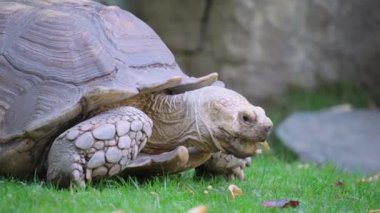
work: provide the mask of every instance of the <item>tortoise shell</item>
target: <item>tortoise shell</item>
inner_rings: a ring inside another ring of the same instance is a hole
[[[55,137],[99,107],[121,101],[141,93],[165,90],[176,93],[199,88],[214,83],[217,78],[217,73],[199,78],[190,77],[183,73],[176,62],[172,53],[151,28],[133,15],[116,7],[107,7],[95,2],[83,0],[40,0],[24,1],[20,0],[10,2],[0,1],[0,174],[8,174],[23,177],[43,172],[46,153]]]
[[[174,56],[153,30],[140,20],[130,13],[113,6],[108,7],[92,1],[76,0],[61,0],[49,1],[35,0],[33,1],[0,2],[0,138],[0,145],[27,136],[35,141],[59,131],[59,126],[67,124],[81,114],[88,112],[100,106],[126,99],[140,93],[168,89],[177,92],[194,89],[211,84],[216,81],[217,75],[213,74],[200,78],[190,77],[183,73],[176,62]]]

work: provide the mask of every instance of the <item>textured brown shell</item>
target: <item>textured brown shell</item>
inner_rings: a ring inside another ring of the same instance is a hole
[[[171,52],[152,29],[133,15],[116,7],[107,7],[94,2],[77,0],[67,1],[36,1],[0,2],[0,144],[8,141],[13,137],[26,135],[37,138],[43,135],[39,130],[50,131],[78,116],[82,112],[86,112],[101,105],[125,99],[141,92],[147,92],[170,88],[180,91],[211,84],[217,76],[213,75],[198,79],[186,76],[177,65]],[[46,128],[46,126],[55,126],[55,128]]]

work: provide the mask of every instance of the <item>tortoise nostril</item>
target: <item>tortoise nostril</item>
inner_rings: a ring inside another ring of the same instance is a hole
[[[272,127],[271,125],[268,125],[264,126],[265,133],[266,132],[270,132],[270,131]]]
[[[273,126],[273,125],[272,121],[268,118],[267,117],[265,124],[263,126],[264,131],[268,133],[269,133]]]

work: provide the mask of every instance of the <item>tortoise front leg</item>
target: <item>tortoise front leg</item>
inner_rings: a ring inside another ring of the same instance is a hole
[[[235,155],[228,154],[221,152],[213,153],[211,157],[207,162],[196,169],[196,175],[203,176],[223,175],[229,178],[229,179],[233,179],[237,178],[241,180],[245,180],[244,169],[250,166],[252,162],[252,158],[250,157],[244,158],[240,158],[233,156]],[[255,143],[255,147],[256,153],[252,157],[253,157],[257,154],[264,152],[266,152],[270,150],[269,144],[265,141],[260,143]]]
[[[210,157],[211,153],[202,152],[198,150],[193,147],[188,147],[180,146],[171,151],[153,155],[154,154],[148,154],[140,153],[135,160],[128,164],[126,169],[122,172],[122,176],[134,175],[135,176],[143,176],[147,177],[151,176],[167,174],[172,174],[177,173],[197,167],[205,163]]]
[[[213,153],[211,157],[207,162],[200,166],[196,168],[196,175],[201,176],[208,176],[221,175],[225,176],[230,179],[234,179],[237,178],[241,180],[245,180],[244,170],[247,166],[248,168],[251,164],[251,156],[244,159],[238,158],[232,155],[220,152],[216,153]]]
[[[146,177],[167,174],[177,173],[185,170],[187,163],[189,160],[189,153],[186,147],[180,146],[175,149],[171,151],[158,154],[151,154],[139,153],[136,159],[135,159],[128,164],[125,170],[124,169],[120,176],[142,176]]]
[[[117,174],[124,169],[131,160],[135,159],[146,143],[152,132],[152,121],[144,113],[137,109],[132,107],[121,107],[100,114],[75,126],[61,134],[53,143],[48,156],[48,165],[47,180],[60,186],[66,187],[72,184],[79,186],[85,186],[85,182],[89,182]]]

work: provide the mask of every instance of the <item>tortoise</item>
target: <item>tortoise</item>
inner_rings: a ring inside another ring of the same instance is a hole
[[[252,105],[241,95],[224,87],[223,83],[217,80],[218,76],[215,72],[199,78],[187,76],[177,64],[172,53],[151,28],[132,14],[117,7],[84,0],[40,0],[24,1],[0,2],[0,174],[23,178],[39,175],[59,186],[83,186],[87,183],[111,176],[148,175],[179,172],[193,168],[212,173],[221,173],[243,178],[243,166],[249,163],[243,159],[254,154],[258,144],[266,139],[273,124],[262,108]]]

